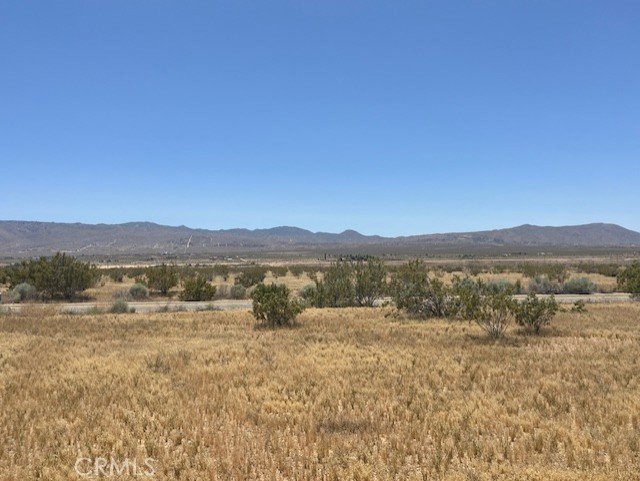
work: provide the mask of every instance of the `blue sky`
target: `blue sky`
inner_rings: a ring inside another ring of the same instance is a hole
[[[2,184],[0,219],[117,223],[138,220],[206,228],[297,226],[316,231],[338,232],[351,227],[367,234],[397,235],[497,228],[529,223],[548,225],[612,222],[640,231],[640,5],[635,1],[476,1],[146,0],[0,1],[0,161]]]

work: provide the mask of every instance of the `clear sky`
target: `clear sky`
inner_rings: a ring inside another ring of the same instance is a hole
[[[378,0],[76,0],[0,0],[0,219],[101,223],[143,221],[208,228],[297,226],[316,231],[338,232],[350,227],[366,234],[396,235],[501,228],[527,223],[549,225],[612,222],[640,231],[640,3],[635,0],[384,1]]]

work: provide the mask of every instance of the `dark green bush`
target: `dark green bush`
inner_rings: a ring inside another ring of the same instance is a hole
[[[640,300],[640,261],[634,261],[632,265],[626,268],[618,274],[617,279],[618,289],[624,292],[630,293],[635,300]]]
[[[387,272],[384,263],[379,259],[371,257],[364,261],[359,259],[353,266],[354,284],[354,295],[356,304],[360,306],[373,307],[377,301],[383,297],[387,288],[386,279]]]
[[[99,277],[98,270],[94,265],[80,261],[63,253],[57,253],[51,258],[42,257],[38,260],[24,261],[7,268],[7,274],[12,288],[22,283],[28,283],[34,286],[43,297],[52,299],[56,298],[71,299],[81,292],[95,285]]]
[[[209,283],[204,275],[196,274],[195,276],[185,281],[183,285],[183,290],[180,294],[180,299],[184,301],[208,301],[212,300],[216,292],[216,287]]]
[[[276,278],[283,277],[287,275],[289,269],[285,266],[270,266],[269,270],[273,276],[274,277]]]
[[[446,317],[454,315],[455,304],[452,289],[438,279],[431,279],[424,264],[419,258],[401,266],[393,273],[389,288],[390,294],[397,309],[405,311],[410,315],[421,318],[438,317]]]
[[[295,317],[305,309],[299,302],[289,299],[290,291],[285,285],[274,284],[266,285],[260,283],[254,289],[251,296],[253,303],[253,315],[261,324],[270,327],[279,327],[293,324]]]
[[[543,326],[548,325],[560,307],[553,296],[545,299],[538,298],[535,294],[530,293],[524,301],[518,303],[514,306],[514,310],[516,323],[526,329],[538,334]]]
[[[226,265],[221,264],[217,264],[213,266],[213,274],[216,276],[221,276],[225,282],[226,281],[227,281],[229,276],[230,270],[228,266]]]
[[[234,281],[236,285],[241,285],[247,289],[264,281],[267,272],[267,268],[262,266],[251,266],[243,269],[236,277]]]
[[[178,275],[175,266],[170,266],[163,263],[159,266],[148,267],[145,271],[145,275],[147,280],[147,284],[149,288],[160,293],[161,295],[166,296],[171,288],[175,287],[178,283]]]

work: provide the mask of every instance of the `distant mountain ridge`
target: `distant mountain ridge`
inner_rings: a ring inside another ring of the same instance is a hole
[[[167,226],[146,222],[133,222],[121,224],[93,224],[22,221],[0,221],[0,255],[21,257],[25,256],[46,255],[59,251],[88,255],[208,253],[231,249],[265,250],[327,246],[387,245],[392,246],[478,245],[608,247],[631,247],[640,246],[640,233],[612,224],[600,223],[562,227],[536,226],[527,224],[511,228],[474,232],[419,235],[392,238],[377,236],[366,236],[350,229],[340,233],[313,232],[296,227],[284,226],[267,229],[242,229],[212,230]]]

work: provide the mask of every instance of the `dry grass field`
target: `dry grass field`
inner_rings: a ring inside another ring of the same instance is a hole
[[[474,324],[442,321],[415,322],[394,317],[388,309],[307,310],[297,328],[274,331],[256,329],[249,312],[172,313],[82,316],[61,314],[45,306],[25,308],[21,313],[0,314],[0,480],[83,480],[74,469],[77,458],[153,459],[155,476],[135,479],[180,480],[640,480],[640,304],[590,305],[588,314],[560,313],[542,337],[526,336],[512,328],[504,340],[489,342]],[[107,479],[134,479],[115,475]]]

